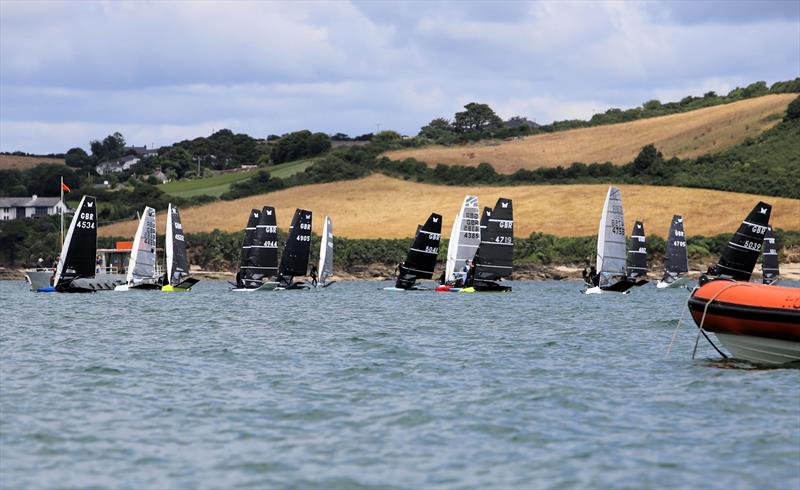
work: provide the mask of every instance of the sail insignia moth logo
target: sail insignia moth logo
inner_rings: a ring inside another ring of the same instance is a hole
[[[502,209],[503,208],[507,208],[509,203],[507,202],[501,202]]]
[[[435,223],[439,222],[438,221],[438,218],[434,217],[433,219],[432,217],[432,221]]]
[[[86,206],[90,208],[93,207],[94,202],[92,201],[87,201]]]
[[[268,216],[271,216],[272,214],[272,210],[270,209],[269,208],[266,212]]]
[[[760,208],[760,214],[766,214],[768,210],[767,208],[762,208],[764,207]]]

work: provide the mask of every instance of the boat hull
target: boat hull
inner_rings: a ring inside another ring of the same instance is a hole
[[[660,280],[656,284],[656,288],[659,289],[678,288],[686,285],[691,282],[691,278],[683,276],[672,282],[665,282]]]
[[[694,291],[688,302],[689,309],[696,324],[706,330],[714,333],[722,343],[735,357],[758,363],[780,364],[797,360],[800,349],[800,289],[724,280],[713,280],[706,283]]]
[[[55,271],[54,269],[43,269],[41,270],[26,270],[25,275],[26,279],[30,286],[30,290],[36,292],[42,290],[54,290],[52,287],[51,281]]]
[[[56,292],[71,293],[95,292],[104,291],[113,291],[118,286],[124,284],[126,279],[125,275],[119,274],[99,274],[92,278],[77,278],[56,288]]]

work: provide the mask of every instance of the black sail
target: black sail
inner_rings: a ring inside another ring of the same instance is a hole
[[[253,279],[252,258],[252,246],[257,224],[260,217],[260,211],[256,209],[252,209],[249,215],[242,246],[240,260],[240,269],[237,282],[241,286],[241,281]]]
[[[436,264],[441,236],[441,228],[442,216],[433,212],[422,226],[418,226],[414,240],[408,252],[406,259],[401,266],[400,277],[407,275],[411,275],[418,279],[428,279],[432,278]]]
[[[512,199],[500,198],[489,215],[485,208],[482,218],[481,240],[477,259],[475,265],[475,279],[494,281],[511,275],[513,262],[513,206]],[[482,226],[485,220],[485,228]]]
[[[647,256],[646,239],[642,221],[636,221],[633,230],[630,241],[627,260],[627,266],[628,276],[634,278],[639,278],[647,275]]]
[[[96,197],[86,195],[82,199],[71,221],[61,253],[53,285],[57,289],[65,289],[74,278],[91,278],[95,276],[95,264],[97,249],[97,224]]]
[[[719,262],[710,272],[711,275],[726,276],[741,281],[748,281],[760,254],[768,225],[771,212],[771,205],[760,201],[748,215],[732,238],[723,252]]]
[[[778,279],[780,274],[779,271],[778,255],[777,250],[777,242],[772,227],[768,226],[764,239],[764,243],[762,257],[763,284],[770,284]]]
[[[261,211],[261,215],[257,224],[251,249],[253,258],[253,264],[251,267],[253,278],[258,279],[262,279],[276,276],[278,274],[277,227],[275,208],[266,205]]]
[[[185,240],[185,234],[182,225],[179,211],[176,206],[169,204],[170,213],[171,229],[167,231],[172,234],[172,261],[169,280],[169,284],[176,285],[182,282],[184,278],[188,276],[190,271],[187,250],[187,246]]]
[[[671,222],[668,235],[665,252],[665,272],[664,281],[671,282],[669,278],[675,279],[678,275],[688,272],[688,260],[686,240],[682,215],[674,215]]]
[[[310,248],[312,217],[312,212],[301,209],[297,209],[294,214],[281,260],[279,272],[279,276],[286,277],[305,276],[307,273]]]

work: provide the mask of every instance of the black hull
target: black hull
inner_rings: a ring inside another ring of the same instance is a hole
[[[496,282],[492,281],[478,280],[476,279],[473,284],[473,288],[477,291],[482,292],[508,292],[512,291],[512,286],[505,286],[501,285]]]
[[[623,279],[611,285],[607,286],[599,286],[602,291],[622,293],[626,292],[638,284],[636,282],[628,279]]]

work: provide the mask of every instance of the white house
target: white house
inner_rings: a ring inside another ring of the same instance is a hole
[[[34,195],[31,197],[0,197],[0,220],[10,220],[22,218],[34,218],[38,217],[58,214],[62,208],[65,213],[70,209],[57,197],[40,197]]]
[[[103,175],[116,172],[121,172],[129,170],[133,166],[140,162],[140,158],[136,156],[130,155],[113,160],[101,162],[96,168],[96,170],[99,175]]]

